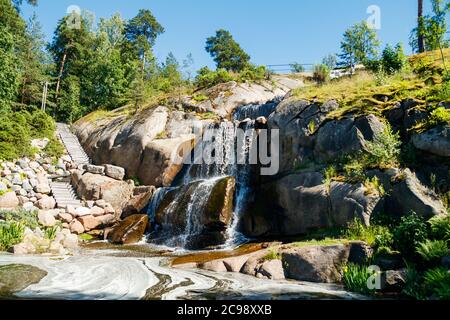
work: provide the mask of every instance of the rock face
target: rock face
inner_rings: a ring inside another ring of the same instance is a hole
[[[202,181],[198,181],[173,189],[166,193],[160,204],[156,210],[155,220],[156,224],[160,225],[168,232],[175,234],[182,234],[186,231],[188,220],[188,215],[195,215],[195,225],[191,227],[196,230],[188,240],[188,246],[192,249],[204,248],[208,246],[221,244],[224,240],[224,233],[231,222],[233,209],[233,203],[235,188],[235,179],[232,177],[227,177],[214,180]]]
[[[82,175],[77,184],[77,194],[84,200],[98,200],[102,199],[111,204],[116,212],[122,212],[122,210],[132,196],[134,187],[132,183],[117,180],[104,176],[97,175],[90,173],[86,173]]]
[[[417,149],[425,151],[432,154],[444,157],[450,157],[450,125],[446,125],[444,126],[439,126],[435,128],[418,135],[414,135],[412,139],[414,145]]]
[[[0,208],[3,209],[11,209],[15,208],[19,206],[19,200],[15,193],[16,192],[8,192],[1,196],[0,197]]]
[[[263,185],[253,205],[243,219],[245,232],[249,236],[278,235],[295,235],[304,234],[315,229],[345,226],[356,218],[368,225],[372,212],[380,200],[380,196],[376,194],[366,194],[366,188],[361,184],[354,185],[345,183],[333,182],[329,185],[323,184],[323,177],[321,173],[314,172],[289,175],[274,182]]]
[[[140,187],[136,187],[133,192],[133,196],[127,203],[122,213],[121,219],[123,219],[131,215],[142,213],[141,211],[145,208],[151,199],[156,190],[154,186],[142,186]]]
[[[74,127],[76,134],[79,138],[82,145],[94,163],[101,164],[106,163],[123,167],[129,177],[137,177],[146,185],[153,185],[157,187],[169,186],[175,176],[181,168],[173,158],[174,153],[184,158],[191,151],[193,134],[197,129],[201,129],[205,123],[212,122],[208,120],[204,120],[188,111],[175,111],[171,108],[160,106],[156,108],[150,108],[143,111],[131,118],[119,112],[111,117],[92,120],[87,117],[77,122]],[[283,96],[291,89],[302,85],[302,81],[275,76],[274,80],[255,84],[239,84],[232,82],[209,89],[205,93],[210,99],[197,103],[188,97],[182,97],[189,102],[183,102],[184,109],[202,112],[211,112],[219,116],[228,117],[237,106],[253,103],[264,103]]]
[[[438,215],[442,215],[446,213],[446,211],[442,203],[435,193],[421,184],[417,177],[408,169],[406,169],[403,174],[403,180],[397,184],[393,186],[393,188],[385,203],[385,211],[391,214],[407,214],[412,211],[423,217],[428,218]]]
[[[122,221],[108,234],[108,238],[112,243],[121,244],[129,244],[136,243],[141,241],[147,227],[148,223],[148,215],[133,215],[128,217]]]
[[[285,271],[289,278],[301,281],[328,283],[340,282],[342,278],[341,270],[342,266],[342,262],[348,260],[349,250],[346,245],[337,245],[335,246],[327,246],[325,247],[317,246],[297,248],[293,248],[282,253],[282,257],[283,261],[287,267]]]
[[[372,140],[375,134],[383,130],[385,126],[375,115],[369,115],[356,118],[352,117],[331,121],[327,120],[327,113],[340,108],[334,99],[323,104],[310,103],[306,101],[296,101],[286,98],[269,117],[268,122],[269,129],[280,129],[280,166],[281,172],[290,171],[295,167],[309,161],[319,162],[333,160],[345,155],[364,149],[366,140]]]
[[[336,120],[326,123],[318,132],[314,150],[314,154],[317,160],[325,161],[334,160],[342,156],[356,152],[365,148],[365,140],[373,140],[375,134],[381,132],[385,129],[385,125],[376,117],[372,115],[365,116],[355,119],[351,119]]]

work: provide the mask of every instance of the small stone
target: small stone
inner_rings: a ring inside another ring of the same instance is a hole
[[[107,203],[104,208],[105,214],[115,214],[115,211],[111,204],[109,204]]]
[[[30,186],[31,185],[34,189],[38,184],[38,183],[37,179],[33,178],[29,179]]]
[[[110,214],[105,214],[107,215],[104,215],[97,217],[97,219],[101,224],[103,226],[109,226],[115,223],[115,219],[114,215]]]
[[[87,172],[94,174],[99,174],[103,175],[105,170],[105,168],[103,166],[87,165],[86,164],[85,168]]]
[[[91,209],[92,208],[94,207],[95,201],[87,201],[85,202],[87,207]]]
[[[22,188],[28,192],[32,191],[33,189],[33,188],[30,183],[29,180],[25,180],[22,185]]]
[[[65,162],[72,162],[72,158],[68,155],[65,155],[60,158]]]
[[[47,194],[49,194],[51,192],[50,185],[49,187],[48,183],[39,183],[34,189],[36,193]]]
[[[40,165],[37,161],[32,161],[29,163],[29,167],[32,169],[37,169],[41,166]]]
[[[91,213],[92,215],[98,217],[96,216],[101,216],[105,214],[105,210],[99,207],[95,206],[91,208]]]
[[[46,196],[36,202],[36,206],[41,209],[43,210],[47,210],[54,209],[56,205],[56,202],[54,198],[52,197]]]
[[[74,218],[73,217],[71,214],[65,213],[59,213],[58,215],[58,219],[66,223],[70,224]]]
[[[105,170],[105,173],[107,176],[117,180],[123,180],[125,176],[125,169],[117,166],[109,165],[109,164],[104,166]]]
[[[70,231],[73,233],[77,234],[81,234],[85,231],[83,226],[81,222],[75,219],[70,224]]]
[[[70,227],[69,223],[62,223],[61,227],[62,226],[63,229],[64,227],[64,230],[71,228]],[[70,230],[69,231],[70,233]]]
[[[29,165],[27,161],[23,159],[19,160],[16,163],[17,165],[23,169],[25,169],[29,167]]]
[[[75,215],[73,216],[77,217],[81,217],[84,216],[91,215],[91,210],[88,208],[84,207],[80,207],[75,209]]]
[[[22,185],[23,181],[22,180],[22,176],[21,178],[20,174],[14,174],[13,176],[12,183],[15,185]]]
[[[103,209],[105,208],[106,204],[107,204],[105,200],[101,199],[96,201],[95,200],[95,205]]]
[[[40,224],[46,227],[53,227],[56,223],[56,221],[53,215],[47,211],[40,211],[38,214],[38,219]]]
[[[63,244],[65,248],[74,249],[78,247],[78,236],[74,234],[67,234],[63,242]]]
[[[81,223],[86,231],[92,230],[97,228],[101,224],[100,221],[93,216],[91,215],[85,215],[87,216],[82,216],[77,219],[81,222]]]
[[[30,209],[34,207],[34,204],[31,202],[26,202],[21,206],[25,209]]]
[[[67,213],[75,217],[76,215],[77,217],[76,208],[71,205],[67,205],[66,210]]]
[[[23,189],[20,189],[16,192],[18,196],[20,196],[27,197],[28,193],[27,191]]]
[[[7,192],[7,193],[1,196],[0,197],[0,208],[7,209],[13,209],[19,206],[19,200],[14,192]]]

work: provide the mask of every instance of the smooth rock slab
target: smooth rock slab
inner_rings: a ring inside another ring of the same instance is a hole
[[[0,266],[0,298],[12,298],[16,292],[22,291],[24,289],[33,284],[39,283],[47,274],[47,272],[36,267],[28,265],[14,264],[8,265]]]

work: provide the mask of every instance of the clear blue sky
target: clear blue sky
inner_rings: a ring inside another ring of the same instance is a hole
[[[369,5],[378,5],[381,9],[381,29],[378,34],[384,44],[403,42],[408,53],[410,53],[408,42],[409,33],[416,23],[417,7],[417,0],[106,0],[39,0],[39,4],[36,8],[24,4],[22,12],[25,17],[29,17],[35,10],[49,40],[57,22],[64,15],[71,4],[95,13],[97,20],[101,17],[108,17],[117,12],[127,19],[134,17],[140,8],[150,9],[161,24],[165,27],[166,31],[157,41],[154,54],[162,60],[171,50],[180,61],[189,53],[193,54],[196,69],[206,65],[213,67],[214,63],[204,49],[206,38],[214,34],[215,30],[222,28],[230,30],[236,39],[251,56],[254,63],[264,65],[296,62],[305,63],[318,63],[326,54],[338,52],[342,34],[349,26],[368,17],[366,10]]]

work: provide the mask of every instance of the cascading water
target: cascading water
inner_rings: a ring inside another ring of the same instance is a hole
[[[252,195],[251,189],[254,165],[250,164],[250,153],[256,140],[255,122],[247,119],[270,115],[277,106],[278,100],[258,106],[254,105],[242,106],[235,111],[233,122],[227,121],[219,123],[208,124],[204,129],[202,141],[197,144],[192,155],[192,164],[186,165],[184,169],[171,188],[159,188],[147,208],[151,222],[159,226],[150,234],[150,241],[171,247],[194,248],[206,233],[218,239],[216,246],[222,243],[222,247],[233,247],[242,243],[246,240],[245,236],[239,232],[239,224]],[[204,219],[204,213],[211,204],[212,192],[222,180],[232,177],[235,182],[235,188],[233,210],[231,221],[227,222],[224,232],[209,232],[212,230],[205,230]],[[241,123],[243,117],[248,120]]]

